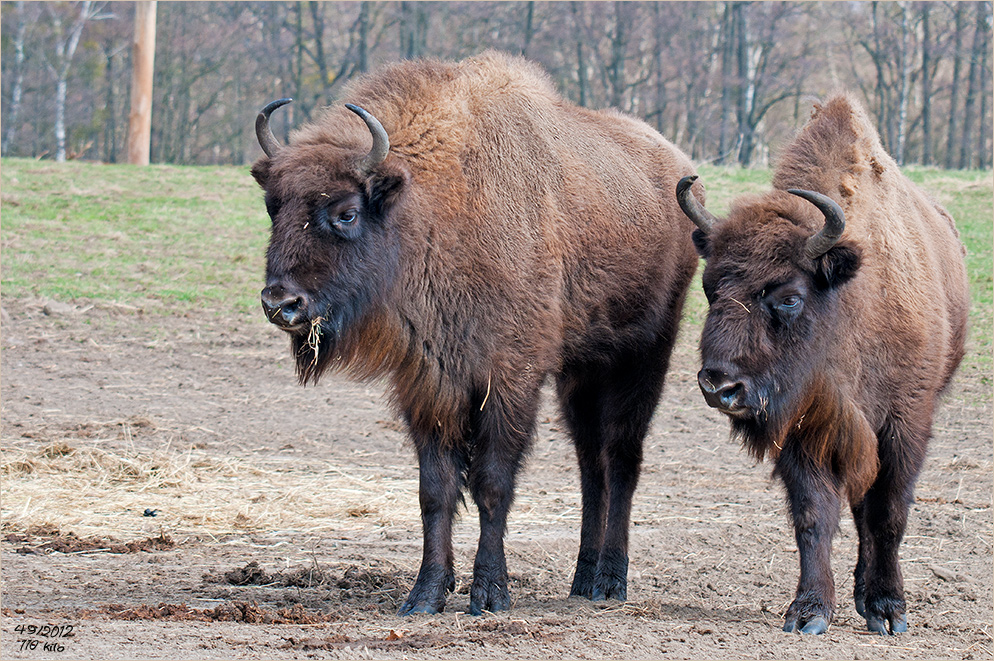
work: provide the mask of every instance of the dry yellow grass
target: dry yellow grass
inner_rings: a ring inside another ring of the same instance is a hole
[[[91,535],[129,539],[141,537],[164,530],[175,536],[216,536],[260,531],[313,533],[368,528],[371,520],[386,526],[395,521],[419,521],[416,480],[382,475],[382,470],[326,465],[316,470],[313,464],[298,469],[291,466],[265,467],[240,458],[217,457],[196,448],[183,451],[168,448],[152,451],[102,447],[109,439],[63,440],[39,448],[11,445],[0,448],[0,518],[4,531],[23,531],[35,526],[54,527],[84,536]],[[142,516],[146,508],[159,510],[156,517]]]

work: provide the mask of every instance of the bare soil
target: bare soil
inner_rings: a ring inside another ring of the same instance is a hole
[[[521,478],[506,540],[514,608],[474,618],[466,613],[477,525],[472,502],[456,525],[457,587],[442,615],[399,618],[395,613],[414,580],[422,548],[414,456],[379,384],[358,384],[333,376],[314,388],[296,386],[284,338],[260,318],[150,314],[124,305],[67,306],[6,299],[3,307],[0,399],[2,403],[2,639],[2,658],[409,658],[980,659],[992,657],[992,417],[990,375],[976,368],[961,370],[938,413],[929,458],[919,483],[902,552],[911,630],[886,638],[868,634],[850,599],[856,536],[845,515],[833,549],[839,612],[828,634],[816,638],[781,632],[782,616],[793,596],[799,563],[780,486],[728,438],[727,423],[705,407],[695,383],[695,338],[684,332],[649,438],[633,515],[628,603],[567,600],[579,531],[579,493],[574,454],[547,395],[533,449]]]

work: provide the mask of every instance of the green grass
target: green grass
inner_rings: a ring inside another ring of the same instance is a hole
[[[76,163],[59,164],[6,158],[2,163],[2,290],[5,297],[114,302],[167,312],[256,310],[263,277],[265,246],[269,225],[259,190],[246,168],[103,165]]]
[[[260,191],[245,167],[199,167],[102,165],[73,162],[63,164],[6,158],[0,167],[0,245],[2,249],[0,284],[4,298],[52,299],[67,302],[110,302],[141,307],[151,314],[257,314],[264,270],[264,253],[269,226]],[[994,290],[992,259],[994,219],[994,177],[988,172],[908,168],[908,175],[947,207],[957,221],[967,251],[973,301],[968,363],[991,373]],[[708,208],[719,217],[727,213],[730,201],[739,194],[769,190],[769,170],[703,166],[699,170],[708,190]],[[701,324],[707,308],[697,276],[685,308],[688,327]]]

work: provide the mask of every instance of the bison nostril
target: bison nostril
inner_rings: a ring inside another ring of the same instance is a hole
[[[268,319],[273,323],[282,327],[289,327],[296,326],[306,321],[306,314],[307,302],[305,296],[289,294],[284,291],[282,287],[268,287],[262,291],[262,305]]]
[[[742,408],[745,397],[745,384],[740,381],[734,381],[723,371],[711,369],[702,369],[698,375],[699,385],[709,406],[727,411]]]
[[[723,372],[718,370],[705,368],[699,371],[698,376],[698,381],[701,389],[706,393],[714,394],[718,392],[722,386],[728,382],[728,376]]]
[[[722,409],[730,409],[737,408],[741,403],[742,395],[744,391],[744,387],[742,383],[727,384],[720,388],[716,394]]]

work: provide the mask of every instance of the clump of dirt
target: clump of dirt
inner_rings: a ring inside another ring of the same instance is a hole
[[[246,602],[236,601],[222,604],[210,609],[201,609],[191,608],[184,604],[171,604],[161,603],[156,606],[144,604],[129,606],[118,604],[103,605],[96,613],[106,615],[114,619],[219,622],[236,622],[254,624],[314,624],[335,621],[339,617],[334,614],[309,611],[298,603],[291,607],[274,610],[261,607],[255,602]]]
[[[394,609],[400,605],[410,587],[410,579],[406,572],[398,571],[371,570],[367,567],[349,566],[335,585],[341,590],[340,599],[344,600],[367,601],[374,600],[379,606]]]
[[[324,599],[336,602],[362,602],[369,608],[393,611],[399,606],[410,587],[410,575],[401,571],[379,570],[353,565],[347,566],[337,580],[330,571],[322,568],[316,563],[291,569],[268,572],[254,560],[241,567],[225,571],[221,570],[203,574],[202,579],[205,583],[226,584],[241,586],[259,586],[269,588],[320,588]]]
[[[96,552],[100,551],[117,554],[136,553],[142,551],[154,551],[169,550],[175,546],[175,542],[166,533],[161,533],[157,536],[129,542],[121,542],[112,538],[80,537],[71,531],[64,533],[57,528],[44,526],[34,526],[23,534],[11,533],[4,537],[5,542],[23,545],[15,551],[20,554],[42,554],[54,552],[65,553]]]
[[[258,562],[253,560],[243,567],[234,569],[221,573],[208,573],[203,576],[203,580],[208,583],[226,583],[240,586],[251,585],[281,587],[296,587],[307,588],[323,586],[330,584],[332,580],[330,576],[316,564],[287,571],[278,571],[274,573],[268,573],[259,566]]]

